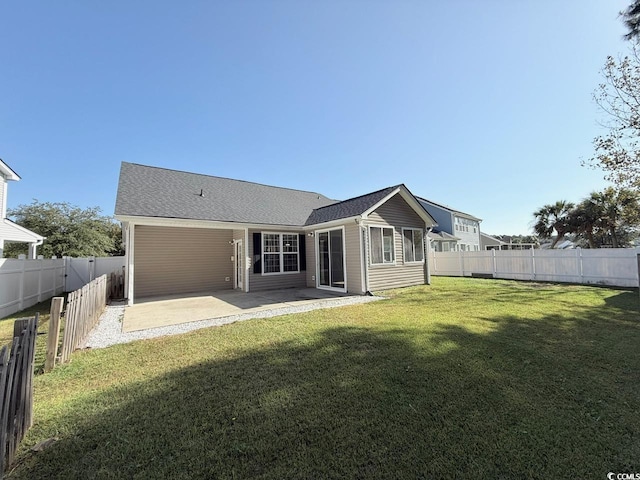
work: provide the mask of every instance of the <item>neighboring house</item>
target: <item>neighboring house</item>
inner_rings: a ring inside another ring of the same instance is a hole
[[[434,220],[404,185],[393,186],[344,201],[336,201],[316,193],[123,162],[121,169],[114,217],[122,222],[127,258],[126,290],[129,304],[142,297],[226,289],[249,291],[295,287],[312,287],[356,294],[396,287],[423,284],[428,282],[428,265],[424,260],[424,234],[435,224]]]
[[[484,233],[480,233],[481,245],[481,250],[494,250],[492,249],[500,250],[500,248],[509,244],[496,237],[488,235]]]
[[[5,163],[0,158],[0,180],[2,184],[0,187],[0,258],[3,257],[4,244],[8,242],[15,242],[26,243],[29,245],[28,254],[28,258],[35,259],[36,255],[37,246],[42,245],[45,238],[21,226],[6,218],[7,210],[7,193],[9,181],[20,181],[20,176],[15,172]]]
[[[479,224],[482,220],[471,215],[421,197],[417,197],[418,200],[436,222],[438,232],[449,234],[449,237],[443,238],[432,237],[432,243],[434,251],[448,251],[447,249],[454,251],[477,251],[481,249],[480,230]]]
[[[480,250],[528,250],[536,247],[536,245],[532,243],[510,243],[512,237],[504,236],[493,236],[480,232]]]
[[[455,251],[457,247],[458,241],[461,239],[446,232],[442,231],[436,226],[433,230],[428,233],[428,237],[430,240],[434,250],[437,251],[444,252]]]

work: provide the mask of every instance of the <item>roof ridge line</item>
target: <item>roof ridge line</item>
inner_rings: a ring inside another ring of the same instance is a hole
[[[192,172],[184,170],[172,169],[171,168],[140,164],[140,163],[122,161],[121,163],[143,167],[156,169],[179,173],[183,173],[197,176],[201,176],[219,179],[246,183],[266,187],[299,192],[312,194],[321,196],[329,200],[338,202],[336,199],[332,199],[321,193],[308,190],[304,190],[286,187],[271,185],[245,180],[219,176]]]

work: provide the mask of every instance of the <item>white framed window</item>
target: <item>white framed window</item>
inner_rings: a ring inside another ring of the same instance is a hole
[[[262,232],[262,241],[263,275],[287,273],[297,273],[300,271],[298,234],[294,234]]]
[[[371,264],[395,264],[395,244],[394,240],[395,236],[395,231],[393,227],[377,227],[369,226],[370,240],[370,248]]]
[[[414,228],[402,228],[404,261],[406,263],[422,263],[424,259],[423,230]]]

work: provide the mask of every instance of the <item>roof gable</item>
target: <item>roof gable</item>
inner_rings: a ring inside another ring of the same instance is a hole
[[[123,162],[121,168],[115,211],[116,216],[140,216],[227,222],[302,226],[314,209],[336,202],[317,193],[270,186],[249,182]]]
[[[381,190],[342,201],[323,207],[314,210],[306,221],[305,225],[313,225],[361,215],[376,206],[382,200],[398,187],[388,187]]]
[[[434,220],[419,202],[403,184],[400,184],[339,202],[333,204],[316,210],[310,216],[305,225],[312,225],[324,223],[357,216],[366,217],[397,194],[401,196],[406,202],[427,224],[432,225],[436,224]]]

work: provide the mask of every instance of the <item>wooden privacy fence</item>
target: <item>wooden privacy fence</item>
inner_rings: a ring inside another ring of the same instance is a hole
[[[115,271],[111,273],[108,277],[108,294],[110,299],[124,299],[124,287],[125,269],[124,265],[120,271]]]
[[[66,363],[69,359],[71,353],[81,345],[85,340],[88,334],[97,323],[100,316],[104,310],[108,300],[107,279],[107,275],[102,275],[83,287],[73,292],[69,293],[67,300],[67,307],[64,316],[65,320],[63,340],[60,356],[60,363]]]
[[[5,346],[0,349],[0,450],[0,477],[1,479],[5,470],[13,461],[16,449],[22,439],[33,423],[33,373],[35,354],[35,347],[38,324],[38,315],[34,318],[17,320],[14,324],[14,338],[10,347]]]

